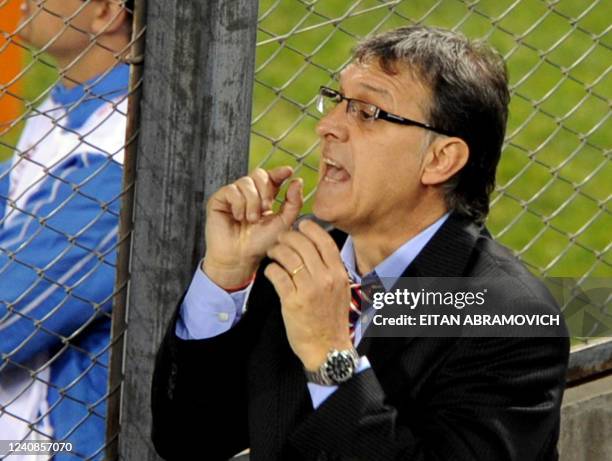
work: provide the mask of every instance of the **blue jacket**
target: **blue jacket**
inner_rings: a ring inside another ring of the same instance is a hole
[[[52,110],[45,110],[63,130],[59,137],[74,137],[76,147],[58,161],[30,190],[27,199],[18,205],[8,200],[12,161],[0,164],[0,377],[3,367],[26,363],[41,352],[49,353],[50,379],[47,396],[54,441],[71,441],[74,452],[55,455],[55,460],[102,459],[104,446],[110,319],[115,272],[117,235],[119,216],[123,148],[108,150],[110,146],[123,146],[125,135],[125,114],[118,113],[119,105],[125,110],[129,68],[122,65],[82,86],[66,90],[61,84],[53,89],[50,102]],[[40,146],[49,149],[45,135],[34,130],[28,136],[43,138]]]

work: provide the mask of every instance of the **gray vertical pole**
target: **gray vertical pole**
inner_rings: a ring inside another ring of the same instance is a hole
[[[244,174],[247,170],[258,2],[253,0],[147,0],[144,78],[140,111],[140,133],[138,142],[129,285],[122,385],[119,446],[120,460],[158,460],[151,443],[150,387],[156,350],[182,292],[186,289],[203,251],[203,204],[216,189]]]
[[[111,335],[110,352],[107,407],[106,442],[105,459],[114,460],[118,458],[118,437],[120,433],[120,410],[121,388],[123,380],[123,355],[125,335],[127,328],[127,319],[126,314],[128,289],[131,234],[133,230],[133,212],[139,125],[140,119],[140,106],[143,72],[144,36],[145,28],[146,0],[134,0],[134,6],[132,28],[132,38],[128,56],[125,59],[132,64],[130,74],[130,90],[128,98],[128,115],[125,152],[123,167],[123,177],[118,245],[117,252],[118,253]]]

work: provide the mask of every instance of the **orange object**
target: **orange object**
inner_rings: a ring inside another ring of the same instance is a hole
[[[0,0],[0,136],[6,132],[10,125],[23,112],[23,102],[17,97],[13,95],[20,95],[20,81],[12,82],[23,67],[23,52],[22,48],[15,44],[13,34],[17,27],[21,16],[20,6],[23,0]]]

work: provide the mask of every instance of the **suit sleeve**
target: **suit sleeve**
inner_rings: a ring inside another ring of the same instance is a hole
[[[57,349],[99,316],[109,315],[114,283],[115,254],[122,169],[120,165],[104,156],[84,154],[73,157],[47,177],[21,210],[11,210],[12,215],[0,222],[0,354],[0,365],[6,361],[24,363],[39,352]]]
[[[366,370],[345,383],[299,426],[290,439],[291,444],[308,459],[313,458],[321,451],[331,454],[330,459],[427,461],[470,460],[522,461],[547,459],[540,453],[554,446],[558,433],[559,412],[569,352],[569,340],[562,338],[484,338],[458,339],[440,370],[431,379],[416,399],[405,389],[405,399],[395,407],[390,405],[374,370]],[[410,357],[400,357],[399,366],[410,361]]]
[[[184,340],[177,336],[176,328],[181,300],[157,354],[152,386],[151,402],[153,419],[152,440],[159,455],[166,460],[188,459],[193,456],[194,448],[191,443],[181,443],[180,441],[197,441],[205,450],[206,460],[225,460],[249,447],[248,422],[247,368],[250,351],[265,317],[265,306],[249,304],[248,310],[232,328],[211,338],[196,340]],[[248,299],[260,299],[261,287],[267,284],[260,269]]]

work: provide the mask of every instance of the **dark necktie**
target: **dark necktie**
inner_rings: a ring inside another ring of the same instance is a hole
[[[349,278],[351,293],[351,300],[349,308],[349,332],[351,340],[354,345],[355,332],[355,328],[365,306],[371,304],[374,292],[385,289],[384,288],[377,274],[373,271],[365,276],[362,280],[362,283],[356,283],[349,274]]]
[[[350,278],[351,300],[349,308],[349,330],[350,338],[354,345],[355,329],[356,325],[360,317],[361,313],[362,294],[361,289],[361,283],[356,283]]]

